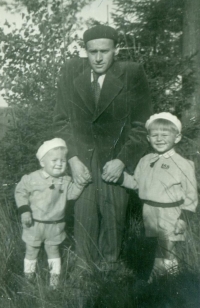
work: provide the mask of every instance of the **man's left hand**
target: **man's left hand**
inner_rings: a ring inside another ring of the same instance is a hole
[[[123,171],[125,166],[123,162],[122,161],[118,159],[115,159],[108,162],[107,162],[103,168],[102,179],[107,182],[112,182],[116,183],[119,178],[121,175]]]

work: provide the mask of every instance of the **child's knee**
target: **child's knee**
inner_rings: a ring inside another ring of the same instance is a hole
[[[26,251],[25,258],[29,260],[35,260],[37,258],[40,248],[41,247],[34,247],[27,244],[26,245]]]
[[[45,250],[47,254],[48,258],[48,259],[55,258],[59,258],[60,256],[59,250],[59,246],[57,245],[53,245],[53,246],[45,244]]]

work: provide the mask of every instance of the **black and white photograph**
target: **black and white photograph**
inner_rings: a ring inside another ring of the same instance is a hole
[[[200,179],[200,0],[0,0],[0,308],[200,308],[200,211],[199,207]]]

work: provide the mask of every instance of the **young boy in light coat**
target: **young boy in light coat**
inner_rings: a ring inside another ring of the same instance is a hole
[[[65,141],[59,138],[55,138],[44,142],[38,150],[36,155],[42,168],[22,177],[21,181],[17,184],[15,192],[15,198],[19,213],[21,214],[21,218],[23,229],[22,238],[26,245],[26,252],[24,262],[24,272],[25,276],[29,281],[33,281],[35,276],[37,257],[42,243],[43,243],[47,254],[50,273],[50,285],[54,290],[58,285],[61,268],[61,260],[59,250],[59,244],[66,238],[65,227],[65,210],[67,200],[77,199],[85,186],[72,182],[71,178],[65,174],[67,162],[67,154],[68,150]],[[88,174],[86,179],[90,180],[90,175]]]
[[[150,283],[154,276],[162,274],[167,271],[172,273],[177,269],[178,265],[175,246],[176,242],[185,240],[185,232],[192,213],[195,212],[198,201],[197,190],[197,185],[195,175],[194,163],[177,154],[174,147],[181,139],[181,132],[182,126],[177,117],[167,112],[152,115],[145,125],[148,133],[147,138],[151,145],[153,152],[143,157],[139,162],[136,168],[134,175],[129,175],[125,171],[122,186],[132,189],[137,190],[140,198],[143,202],[143,218],[145,229],[145,233],[147,237],[156,237],[158,241],[157,246],[156,255],[152,272],[149,278]]]

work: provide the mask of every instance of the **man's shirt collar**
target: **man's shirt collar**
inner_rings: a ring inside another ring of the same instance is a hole
[[[103,74],[99,76],[98,81],[99,84],[101,89],[102,89],[103,84],[106,74]],[[91,70],[91,84],[94,80],[93,73],[93,70]]]

